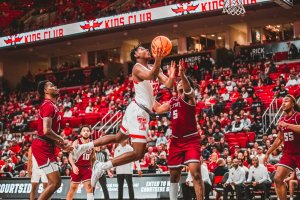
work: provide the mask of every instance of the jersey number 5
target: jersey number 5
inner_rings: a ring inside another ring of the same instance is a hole
[[[284,141],[293,141],[294,140],[294,136],[292,132],[286,132],[288,133],[284,133]]]
[[[177,119],[178,117],[178,110],[174,110],[173,113],[173,119]]]

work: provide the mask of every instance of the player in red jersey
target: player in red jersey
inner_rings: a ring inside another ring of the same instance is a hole
[[[177,90],[178,96],[173,98],[168,102],[161,105],[160,103],[155,104],[154,109],[157,113],[171,112],[172,135],[168,159],[168,166],[170,170],[170,179],[171,183],[169,192],[170,194],[170,200],[176,200],[178,192],[178,185],[180,178],[182,167],[186,165],[188,166],[192,176],[197,199],[198,200],[203,200],[203,188],[204,188],[201,175],[200,164],[200,158],[201,154],[200,149],[200,137],[197,131],[197,126],[195,117],[196,113],[195,107],[196,103],[191,80],[186,77],[185,72],[184,61],[180,59],[179,66],[179,75],[181,79],[177,86]]]
[[[291,95],[287,95],[283,100],[282,107],[283,112],[284,111],[285,115],[279,120],[278,126],[281,130],[278,135],[273,144],[266,154],[264,161],[266,164],[270,154],[275,150],[283,143],[284,145],[283,151],[283,155],[279,162],[274,179],[276,192],[280,200],[287,200],[287,192],[284,180],[292,170],[293,171],[298,167],[300,167],[300,134],[295,131],[295,126],[297,129],[297,125],[300,125],[300,115],[299,111],[300,111],[299,107],[296,102],[296,99]]]
[[[87,195],[87,200],[94,200],[93,191],[93,187],[91,186],[92,164],[94,156],[94,154],[93,150],[88,150],[83,154],[81,155],[77,162],[76,163],[72,157],[72,154],[69,155],[69,161],[72,166],[71,179],[71,183],[69,191],[67,195],[67,200],[72,200],[74,196],[74,194],[77,190],[79,184],[82,182],[86,191]],[[90,140],[91,130],[89,126],[82,126],[79,130],[79,132],[81,137],[73,142],[72,146],[74,147],[79,144],[84,144],[90,142]]]
[[[32,153],[37,161],[38,167],[44,171],[47,176],[48,181],[48,185],[38,198],[40,200],[44,200],[49,199],[56,190],[60,187],[61,183],[61,179],[56,158],[54,151],[56,146],[62,149],[67,151],[71,151],[72,149],[71,145],[65,145],[62,137],[57,134],[60,128],[60,124],[61,118],[58,107],[55,104],[59,95],[59,91],[55,85],[48,80],[39,82],[38,87],[38,92],[40,96],[43,101],[39,108],[38,125],[37,136],[32,143]]]

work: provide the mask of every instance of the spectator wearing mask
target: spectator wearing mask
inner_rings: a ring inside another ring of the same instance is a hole
[[[244,183],[245,189],[245,199],[252,199],[252,197],[250,197],[250,188],[258,189],[262,189],[264,193],[264,198],[265,200],[269,200],[270,194],[271,181],[269,177],[269,175],[267,169],[263,164],[259,164],[259,160],[258,157],[253,157],[252,160],[252,166],[250,167],[247,181]]]
[[[224,186],[224,195],[223,199],[226,200],[228,199],[228,192],[231,191],[235,191],[237,199],[242,199],[242,193],[243,183],[245,180],[245,173],[244,169],[240,167],[238,163],[238,159],[234,159],[233,162],[232,166],[233,166],[229,171],[229,176],[227,180],[223,186]]]

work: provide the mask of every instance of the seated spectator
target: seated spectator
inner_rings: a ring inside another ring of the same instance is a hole
[[[241,92],[242,99],[243,98],[245,99],[248,98],[248,96],[249,96],[247,91],[245,87],[242,87]]]
[[[147,142],[148,146],[152,147],[155,146],[156,146],[157,137],[155,133],[155,130],[150,130],[150,132],[148,138],[148,144]]]
[[[161,142],[162,143],[166,145],[168,142],[168,141],[163,132],[161,132],[160,131],[159,136],[156,140],[156,146],[160,146]]]
[[[158,158],[156,162],[159,167],[163,166],[167,166],[166,153],[167,152],[161,152],[158,157]]]
[[[148,166],[148,173],[156,173],[156,170],[159,168],[157,164],[156,165],[156,161],[155,158],[152,158],[149,165]]]
[[[63,135],[67,137],[71,136],[73,132],[73,129],[69,126],[69,122],[68,124],[67,122],[62,132]]]
[[[243,114],[243,119],[241,121],[243,128],[243,130],[247,132],[248,131],[250,130],[251,126],[251,121],[248,117],[248,114],[246,113]]]
[[[64,115],[63,116],[64,118],[68,118],[72,117],[72,110],[71,112],[70,107],[65,107]]]
[[[281,155],[279,149],[276,149],[276,150],[272,152],[273,153],[269,156],[268,160],[268,164],[269,163],[273,165],[277,164],[278,163],[282,156],[282,153]]]
[[[249,170],[249,169],[246,165],[245,167],[245,163],[244,159],[242,159],[238,158],[238,163],[240,167],[244,170],[246,175],[248,174]]]
[[[210,157],[210,161],[208,165],[208,169],[211,173],[212,172],[218,167],[217,160],[218,162],[218,157],[217,153],[212,153]]]
[[[258,158],[259,162],[259,164],[264,164],[265,153],[264,155],[263,151],[264,153],[264,148],[261,146],[260,145],[257,149],[257,152],[256,157]]]
[[[288,81],[286,85],[286,87],[291,86],[299,85],[298,84],[297,77],[296,76],[291,74],[288,79]]]
[[[89,103],[85,110],[85,113],[93,113],[94,109],[93,103],[91,102],[89,102]]]
[[[227,180],[223,186],[224,186],[224,194],[223,199],[226,200],[228,199],[228,192],[231,191],[235,191],[236,193],[236,198],[238,199],[242,199],[242,193],[243,183],[245,180],[245,172],[243,168],[239,166],[238,161],[238,159],[234,159],[233,162],[232,166],[233,166],[229,171],[229,176]]]
[[[278,92],[276,96],[277,98],[281,98],[285,97],[288,93],[287,89],[286,89],[284,84],[281,84],[280,90]]]
[[[220,142],[221,138],[225,137],[224,136],[220,130],[219,127],[216,127],[214,131],[214,132],[213,136],[215,141],[218,142]]]
[[[237,133],[235,132],[241,132],[243,129],[243,125],[241,121],[241,118],[238,116],[236,116],[234,121],[231,123],[232,127],[231,132]]]
[[[253,157],[255,158],[252,158],[252,165],[249,170],[248,178],[246,182],[244,182],[245,190],[245,199],[252,199],[252,197],[250,195],[250,188],[258,189],[262,189],[264,193],[263,194],[265,200],[269,200],[270,194],[271,181],[269,177],[269,175],[267,169],[263,164],[259,164],[259,161],[257,157]]]

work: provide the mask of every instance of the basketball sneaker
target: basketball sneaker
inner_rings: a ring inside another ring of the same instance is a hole
[[[93,165],[91,180],[91,183],[92,187],[95,187],[97,182],[98,182],[99,178],[103,176],[101,175],[103,175],[105,171],[102,168],[104,164],[105,163],[99,162],[101,161],[96,160]]]
[[[87,142],[87,144],[83,144],[79,145],[81,144],[76,145],[72,152],[71,153],[73,158],[75,162],[77,162],[80,156],[86,152],[86,151],[90,149],[90,146],[88,144]]]

